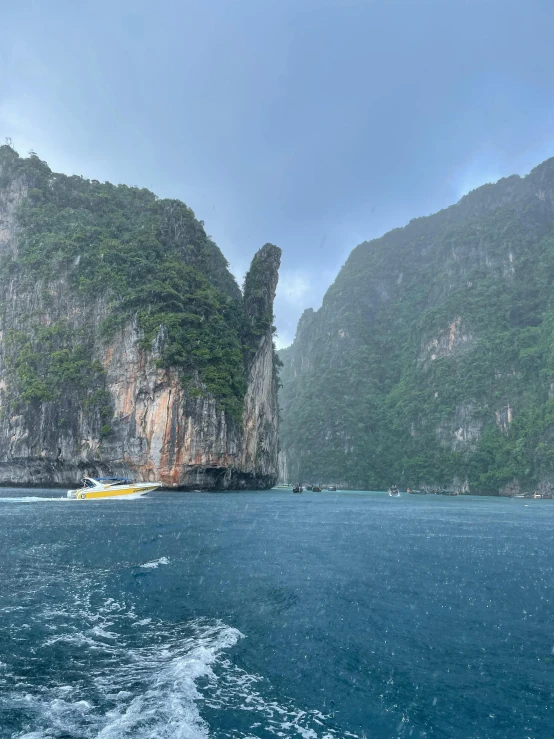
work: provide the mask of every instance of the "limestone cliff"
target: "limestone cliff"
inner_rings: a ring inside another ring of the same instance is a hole
[[[405,486],[456,487],[482,492],[498,492],[510,487],[554,489],[554,333],[554,163],[551,158],[523,178],[514,175],[471,192],[457,204],[355,248],[325,296],[320,311],[306,310],[299,323],[294,345],[282,351],[282,470],[286,467],[292,480],[346,481],[352,487],[383,489],[394,482]]]
[[[256,254],[246,284],[252,283],[243,298],[220,252],[189,209],[177,201],[160,201],[149,192],[54,174],[37,158],[21,159],[8,147],[0,147],[0,282],[2,289],[0,336],[0,483],[73,485],[83,474],[122,474],[186,489],[251,489],[272,487],[277,477],[278,430],[277,392],[272,335],[272,314],[281,250],[268,244]],[[253,329],[253,303],[261,317]]]

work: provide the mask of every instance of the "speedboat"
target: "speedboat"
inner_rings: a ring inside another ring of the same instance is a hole
[[[160,487],[163,484],[159,482],[150,482],[136,483],[124,478],[95,478],[86,477],[81,480],[81,488],[67,491],[67,498],[80,500],[101,499],[115,499],[120,498],[133,499],[141,497],[147,493]]]
[[[390,497],[400,497],[400,493],[398,489],[394,486],[389,489],[388,493]]]

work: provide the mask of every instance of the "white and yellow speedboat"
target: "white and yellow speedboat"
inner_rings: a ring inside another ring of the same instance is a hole
[[[138,498],[153,490],[161,487],[162,483],[158,482],[152,483],[145,482],[141,483],[136,483],[124,478],[99,478],[97,479],[86,477],[82,479],[82,486],[77,489],[67,491],[67,498],[82,500],[101,499],[115,499],[120,498],[131,499]]]

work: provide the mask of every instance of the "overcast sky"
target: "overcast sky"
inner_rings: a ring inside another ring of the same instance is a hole
[[[156,0],[48,0],[3,2],[0,23],[0,140],[9,135],[20,154],[33,148],[54,170],[145,187],[161,196],[183,199],[196,213],[225,254],[240,282],[254,252],[268,240],[284,249],[276,312],[280,347],[292,341],[303,308],[317,306],[351,249],[358,243],[450,204],[473,187],[516,172],[522,174],[554,153],[554,0]]]

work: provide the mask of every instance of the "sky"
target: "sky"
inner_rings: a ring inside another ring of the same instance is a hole
[[[179,198],[189,204],[226,256],[240,284],[255,251],[268,241],[284,249],[275,309],[278,347],[287,346],[294,338],[297,320],[305,308],[316,307],[354,246],[454,202],[474,187],[514,173],[524,174],[554,153],[554,0],[158,0],[154,3],[141,0],[20,0],[3,3],[0,25],[0,141],[9,136],[20,154],[33,150],[56,171],[149,188],[161,197]]]

